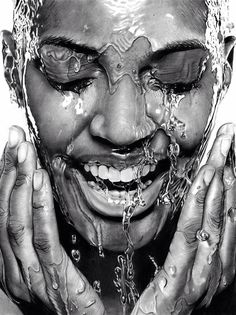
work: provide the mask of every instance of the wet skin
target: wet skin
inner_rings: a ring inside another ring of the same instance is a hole
[[[181,147],[181,152],[194,149],[202,137],[211,107],[212,89],[214,80],[209,59],[204,73],[199,77],[203,63],[208,55],[204,48],[205,30],[204,18],[206,7],[200,2],[201,15],[193,15],[191,10],[186,11],[187,19],[193,21],[191,28],[183,21],[180,8],[185,6],[182,0],[176,10],[174,2],[140,1],[128,5],[136,18],[131,17],[126,4],[117,5],[112,1],[68,1],[48,1],[47,5],[40,11],[39,26],[40,55],[43,69],[39,70],[33,60],[27,65],[26,80],[26,87],[29,105],[36,122],[41,140],[52,166],[57,187],[63,197],[64,211],[68,213],[76,229],[92,244],[98,244],[98,240],[105,249],[122,250],[127,246],[121,223],[112,221],[112,217],[122,217],[124,206],[115,204],[116,197],[99,193],[87,185],[87,180],[70,166],[71,162],[80,167],[87,163],[112,167],[119,171],[138,165],[145,158],[141,142],[153,136],[149,147],[157,160],[166,159],[169,138],[162,129],[169,119],[164,98],[164,90],[176,89],[176,93],[185,96],[174,111],[174,116],[184,127],[184,132],[178,128],[171,132]],[[154,207],[154,211],[147,211],[156,201],[161,185],[160,175],[163,171],[158,164],[156,170],[159,174],[148,188],[143,191],[143,196],[146,206],[135,208],[134,217],[146,211],[145,215],[131,223],[130,232],[135,247],[141,247],[150,241],[168,214]],[[159,69],[153,80],[159,84],[158,88],[154,87],[150,76],[153,69]],[[117,192],[117,188],[112,185],[111,190]],[[175,83],[185,83],[176,88]],[[106,172],[98,175],[106,178]]]
[[[150,266],[148,247],[155,234],[160,232],[170,210],[170,205],[157,205],[156,201],[162,184],[168,145],[175,138],[180,147],[179,165],[189,158],[201,140],[211,108],[214,79],[211,69],[211,58],[204,46],[206,9],[202,1],[195,2],[193,11],[191,1],[135,1],[96,1],[48,1],[39,13],[39,43],[38,58],[29,61],[26,66],[26,89],[28,104],[36,123],[41,141],[41,154],[50,164],[62,209],[70,218],[78,232],[91,243],[115,251],[126,249],[127,241],[121,223],[124,205],[119,203],[133,197],[124,193],[124,181],[133,190],[136,185],[130,182],[137,172],[152,172],[132,181],[139,183],[145,204],[135,208],[134,219],[130,226],[130,235],[135,248],[143,247],[135,253],[134,262],[136,282],[141,295],[131,314],[168,314],[173,313],[190,314],[199,300],[204,305],[210,303],[217,290],[222,290],[232,281],[235,273],[235,178],[231,167],[225,164],[235,134],[232,124],[223,126],[219,131],[206,164],[196,176],[183,206],[177,228],[167,254],[161,253],[156,241],[152,244],[155,248],[154,258],[163,254],[163,268],[157,273],[149,286],[144,289],[151,278],[144,279]],[[3,170],[0,177],[0,227],[0,243],[5,269],[5,280],[10,291],[15,297],[34,303],[34,296],[59,314],[66,309],[72,314],[83,313],[104,314],[104,307],[108,314],[122,314],[122,307],[117,293],[112,282],[117,261],[117,253],[108,252],[104,260],[99,257],[95,265],[93,246],[78,246],[82,253],[82,261],[76,268],[60,243],[56,221],[51,187],[46,170],[36,170],[36,155],[32,144],[25,141],[24,131],[16,127],[12,127],[3,160]],[[90,285],[95,279],[102,280],[102,300],[95,292]],[[90,172],[101,178],[99,182],[108,186],[108,194],[99,191]],[[5,41],[12,47],[11,36],[5,33]],[[195,237],[201,233],[207,235],[206,241]],[[131,303],[127,307],[126,313],[131,313]]]

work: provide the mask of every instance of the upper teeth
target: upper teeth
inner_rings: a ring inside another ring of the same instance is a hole
[[[129,167],[120,171],[116,169],[113,167],[108,167],[104,165],[97,166],[96,164],[90,165],[91,164],[86,164],[85,163],[84,168],[86,172],[91,172],[91,173],[94,177],[98,177],[104,180],[106,179],[112,182],[123,182],[127,183],[140,177],[141,176],[146,176],[151,170],[151,172],[155,171],[156,165],[152,164],[151,166],[150,164],[142,166],[137,166]],[[140,171],[141,168],[141,173]]]

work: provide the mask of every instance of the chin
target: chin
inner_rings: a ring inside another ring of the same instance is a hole
[[[129,227],[129,233],[134,249],[141,248],[150,242],[159,232],[167,219],[168,213],[164,207],[158,205],[157,201],[160,190],[162,186],[164,174],[168,171],[169,165],[166,156],[158,155],[153,162],[143,164],[138,161],[128,165],[123,163],[121,168],[118,164],[108,165],[101,164],[96,161],[86,163],[76,162],[79,160],[64,158],[61,156],[54,156],[51,162],[56,190],[59,197],[60,205],[63,212],[70,220],[75,228],[91,245],[109,250],[118,252],[126,249],[128,245],[122,222],[124,211],[132,202],[136,201]]]

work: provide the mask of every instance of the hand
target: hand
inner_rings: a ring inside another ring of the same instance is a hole
[[[105,314],[104,307],[100,299],[81,272],[76,269],[59,242],[59,238],[52,194],[52,190],[47,172],[42,169],[37,169],[36,155],[33,145],[25,140],[25,133],[21,128],[13,126],[10,130],[9,140],[4,152],[0,182],[0,246],[2,254],[2,275],[5,291],[15,298],[32,303],[38,300],[45,306],[57,314],[85,314],[96,315]]]
[[[234,280],[236,249],[235,243],[236,235],[236,183],[232,167],[225,164],[234,136],[234,129],[232,124],[226,124],[220,128],[212,148],[206,165],[202,167],[194,180],[186,198],[170,248],[163,267],[143,293],[133,311],[131,315],[158,314],[162,315],[171,314],[190,314],[198,302],[199,306],[209,305],[214,295],[229,285]]]

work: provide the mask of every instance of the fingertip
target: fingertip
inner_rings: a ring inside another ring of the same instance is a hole
[[[205,170],[203,179],[206,185],[206,186],[210,186],[209,185],[212,180],[215,173],[215,168],[214,168],[210,166],[208,166]]]
[[[227,123],[223,125],[219,128],[217,135],[218,136],[226,134],[233,136],[235,132],[235,129],[236,127],[234,123]]]
[[[33,187],[35,191],[39,191],[45,186],[48,192],[49,190],[50,192],[50,179],[48,174],[46,170],[42,169],[38,169],[34,171],[33,182]]]
[[[9,129],[8,138],[8,147],[12,149],[15,148],[18,144],[20,139],[19,136],[18,130],[13,126],[12,125]]]
[[[25,133],[23,129],[22,128],[15,125],[13,125],[9,128],[8,139],[8,147],[12,149],[16,147],[20,142],[25,141]]]

